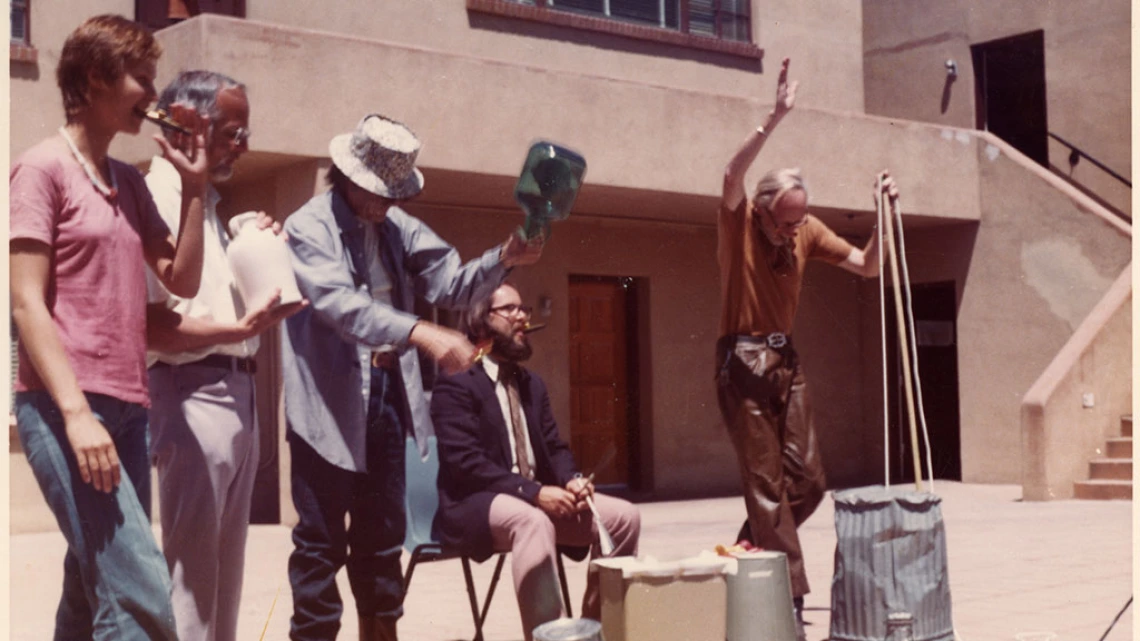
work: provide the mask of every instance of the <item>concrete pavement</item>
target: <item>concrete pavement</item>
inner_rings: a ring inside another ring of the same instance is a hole
[[[961,641],[1013,641],[1020,631],[1055,632],[1057,641],[1098,641],[1132,593],[1132,503],[1084,501],[1020,502],[1021,487],[939,482],[936,487],[946,525],[955,629]],[[10,638],[17,641],[49,640],[61,581],[64,542],[58,533],[13,535],[10,539]],[[731,543],[746,513],[740,497],[641,504],[643,527],[641,554],[669,560],[694,555],[719,543]],[[249,542],[239,640],[267,639],[286,640],[292,598],[286,576],[286,561],[291,548],[289,529],[281,526],[253,526]],[[418,566],[398,631],[405,641],[449,641],[472,638],[473,628],[458,560]],[[800,531],[813,591],[806,599],[807,640],[827,639],[829,623],[829,589],[835,544],[833,505],[830,495]],[[523,638],[507,567],[485,624],[486,641],[516,641]],[[342,570],[340,585],[346,600],[341,641],[358,640],[350,590]],[[579,608],[585,575],[585,563],[566,564],[575,610]],[[1125,641],[1133,638],[1131,607],[1105,641]],[[493,568],[491,562],[475,567],[476,585],[484,592]]]

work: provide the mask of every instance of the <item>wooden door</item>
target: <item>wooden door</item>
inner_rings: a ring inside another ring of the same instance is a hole
[[[569,289],[571,430],[570,444],[578,466],[586,474],[593,472],[610,447],[616,449],[612,462],[597,470],[595,483],[599,485],[629,485],[630,424],[627,307],[629,294],[621,278],[572,277]]]

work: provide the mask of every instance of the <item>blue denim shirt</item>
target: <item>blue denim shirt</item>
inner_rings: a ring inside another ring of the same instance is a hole
[[[465,308],[480,296],[489,296],[508,273],[499,259],[499,246],[486,251],[480,258],[461,265],[459,253],[420,221],[393,205],[383,223],[370,223],[357,217],[340,195],[331,190],[312,199],[285,221],[298,287],[311,306],[285,321],[283,347],[285,415],[289,432],[303,440],[331,464],[350,471],[366,471],[366,419],[371,380],[370,352],[387,344],[399,350],[400,369],[408,401],[404,425],[411,425],[422,452],[433,430],[424,394],[417,352],[407,341],[418,318],[411,312],[416,296],[442,308]],[[383,262],[393,282],[392,306],[373,300],[363,245],[367,224],[377,224]]]

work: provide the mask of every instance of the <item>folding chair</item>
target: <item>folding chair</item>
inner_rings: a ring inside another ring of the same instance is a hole
[[[409,590],[415,568],[420,563],[459,558],[461,562],[475,628],[474,641],[483,641],[482,630],[507,554],[499,552],[497,561],[482,609],[480,609],[474,583],[470,558],[454,550],[446,548],[432,537],[432,527],[439,501],[436,482],[439,469],[439,461],[435,436],[430,436],[428,442],[428,455],[426,459],[421,457],[414,439],[408,437],[406,445],[406,474],[405,505],[407,526],[404,547],[411,555],[404,581],[405,591]],[[572,615],[564,566],[560,553],[556,558],[563,603],[568,617]]]

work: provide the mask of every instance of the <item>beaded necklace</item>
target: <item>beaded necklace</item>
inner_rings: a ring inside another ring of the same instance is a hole
[[[114,199],[118,194],[117,183],[113,169],[109,167],[109,171],[111,179],[111,187],[107,187],[98,175],[80,152],[72,139],[67,132],[65,127],[60,126],[59,131],[67,143],[74,157],[79,163],[94,186],[103,196],[109,199]]]

